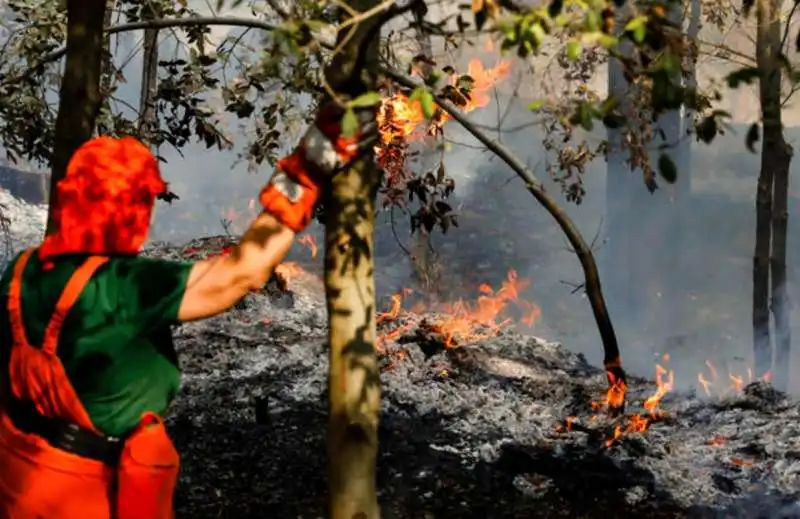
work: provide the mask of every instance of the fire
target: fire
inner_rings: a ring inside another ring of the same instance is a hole
[[[697,380],[707,396],[716,396],[721,399],[741,392],[746,385],[754,381],[754,377],[752,369],[748,368],[746,377],[729,372],[727,377],[720,377],[717,370],[711,361],[707,360],[705,362],[707,373],[700,372],[697,376]],[[768,383],[771,379],[771,373],[767,372],[762,377],[757,378]]]
[[[419,101],[412,101],[405,94],[397,93],[384,100],[377,119],[381,134],[381,144],[386,145],[394,143],[399,139],[403,140],[408,139],[420,128],[420,124],[425,120],[424,112]],[[478,108],[484,107],[490,102],[489,92],[499,82],[509,76],[512,62],[502,59],[495,67],[487,69],[478,58],[473,58],[468,65],[467,75],[473,79],[470,98],[462,108],[463,112],[470,112]],[[443,113],[439,116],[438,125],[444,124],[450,117]],[[458,82],[458,76],[453,76],[450,81],[451,86]]]
[[[298,263],[294,262],[285,262],[280,264],[275,268],[275,272],[279,275],[283,277],[287,281],[288,281],[301,275],[306,274],[306,272]]]
[[[428,328],[441,336],[443,344],[448,348],[455,347],[460,343],[477,341],[496,335],[502,328],[510,323],[511,319],[501,317],[512,303],[525,314],[520,320],[532,326],[541,312],[537,306],[520,298],[520,293],[530,285],[530,281],[518,278],[517,272],[512,269],[496,291],[488,285],[480,285],[479,290],[482,294],[473,302],[461,300],[451,303],[436,305],[431,308],[425,308],[421,303],[404,314],[402,306],[403,298],[411,293],[411,289],[406,289],[392,296],[392,307],[389,311],[379,314],[377,322],[393,321],[400,317],[407,317],[411,322],[379,336],[377,341],[379,346],[419,327],[422,323],[413,321],[410,316],[428,311],[442,315],[432,323],[427,323]]]
[[[302,244],[309,248],[311,252],[312,258],[316,258],[318,250],[318,248],[315,237],[312,235],[305,235],[298,238],[298,243]]]
[[[490,102],[489,91],[499,82],[507,78],[510,74],[511,62],[507,60],[501,60],[498,65],[487,70],[479,59],[474,59],[469,62],[467,74],[474,80],[470,94],[471,99],[463,110],[467,112],[484,107]]]
[[[655,373],[656,390],[651,396],[645,399],[642,405],[644,412],[631,414],[625,417],[623,423],[615,425],[613,432],[605,442],[606,447],[610,447],[616,442],[625,436],[634,433],[645,432],[656,421],[664,417],[665,413],[660,407],[660,403],[666,395],[674,390],[674,372],[664,367],[660,364],[656,364]],[[598,402],[592,402],[592,406],[595,410],[599,411],[614,407],[618,407],[623,401],[627,388],[624,382],[611,380],[611,386],[606,393],[604,401]],[[665,363],[669,361],[669,356],[665,355],[661,360]],[[563,427],[559,427],[559,432],[564,431]]]

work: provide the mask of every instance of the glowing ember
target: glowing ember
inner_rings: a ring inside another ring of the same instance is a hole
[[[439,335],[445,347],[454,347],[463,342],[473,342],[494,336],[512,320],[501,316],[511,303],[526,312],[522,320],[530,324],[534,323],[539,314],[539,310],[537,306],[520,298],[520,292],[525,290],[530,284],[529,280],[520,280],[515,270],[509,270],[506,279],[496,291],[487,285],[480,285],[479,290],[482,294],[473,303],[462,300],[452,303],[437,305],[431,308],[424,308],[422,304],[416,306],[407,313],[403,313],[402,304],[403,298],[412,292],[408,289],[392,296],[393,307],[388,311],[378,315],[378,322],[392,321],[404,316],[410,322],[378,336],[378,347],[421,326],[412,316],[426,311],[442,314],[432,323],[427,323],[427,328]]]

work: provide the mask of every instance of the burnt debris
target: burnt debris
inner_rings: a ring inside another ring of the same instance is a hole
[[[629,379],[629,406],[624,416],[611,417],[601,409],[607,387],[605,373],[558,344],[499,328],[466,340],[441,333],[441,316],[404,314],[380,321],[383,398],[379,477],[383,518],[527,518],[531,517],[642,518],[800,517],[800,405],[761,382],[719,399],[670,391],[654,408],[646,403],[661,387],[653,380]],[[248,296],[247,304],[215,319],[182,325],[176,336],[185,373],[184,385],[171,413],[169,425],[184,458],[177,504],[178,517],[207,518],[324,517],[326,495],[325,454],[327,361],[325,304],[318,285],[302,278],[309,273],[289,277],[285,288],[277,286]],[[153,247],[147,254],[173,258],[186,257],[186,248]],[[209,240],[192,248],[219,247],[219,241]],[[280,299],[291,292],[291,304]]]

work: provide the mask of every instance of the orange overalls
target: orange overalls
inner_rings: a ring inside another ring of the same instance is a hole
[[[52,445],[40,435],[23,431],[13,422],[10,403],[5,409],[0,409],[0,519],[168,519],[172,517],[172,497],[178,474],[179,458],[160,418],[151,412],[145,414],[140,425],[120,443],[118,460],[116,464],[83,457]],[[109,441],[96,429],[68,379],[63,366],[56,354],[60,330],[69,311],[95,271],[108,261],[107,257],[91,256],[71,277],[57,303],[55,311],[46,329],[41,347],[36,347],[27,342],[21,311],[21,286],[22,274],[33,249],[22,253],[15,265],[9,289],[8,306],[13,341],[8,369],[10,400],[31,404],[36,416],[43,421],[58,419],[83,429],[82,434],[101,441]]]

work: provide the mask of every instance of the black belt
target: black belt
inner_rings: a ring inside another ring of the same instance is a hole
[[[6,410],[7,414],[15,426],[24,433],[37,435],[42,438],[55,448],[83,457],[99,461],[111,466],[117,466],[125,441],[121,438],[107,437],[64,420],[41,415],[32,404],[11,397],[6,400]]]

